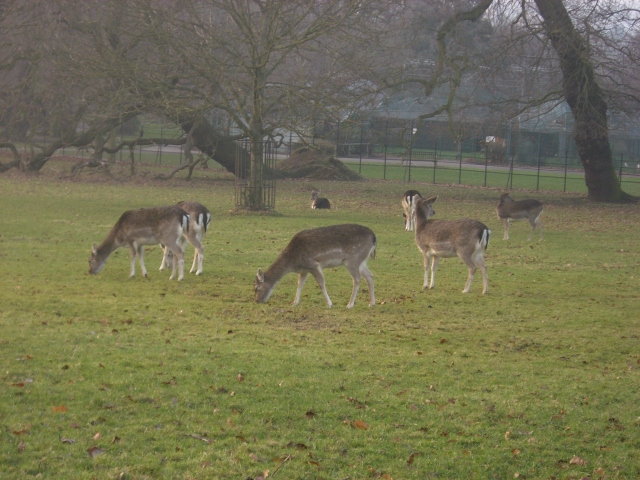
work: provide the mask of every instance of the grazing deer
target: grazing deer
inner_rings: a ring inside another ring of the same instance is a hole
[[[196,202],[179,202],[176,206],[183,209],[190,217],[189,227],[187,231],[183,232],[183,236],[181,240],[181,248],[185,253],[187,241],[191,243],[195,249],[193,263],[189,273],[193,273],[197,266],[196,275],[200,275],[203,270],[204,248],[202,244],[202,240],[206,232],[211,219],[211,215],[208,209],[201,204]],[[164,255],[159,270],[172,266],[173,256],[171,251],[167,246],[163,245]]]
[[[189,227],[189,215],[182,209],[176,206],[164,206],[166,207],[144,208],[127,211],[123,213],[103,242],[97,247],[94,243],[89,260],[89,274],[96,274],[101,271],[111,253],[120,247],[128,246],[130,250],[131,262],[130,278],[135,275],[135,258],[138,257],[143,276],[147,276],[143,258],[144,245],[164,244],[172,251],[177,261],[174,261],[171,279],[176,275],[176,265],[179,269],[178,281],[183,279],[184,259],[180,241],[183,234]]]
[[[503,240],[509,240],[509,228],[511,220],[518,220],[527,219],[532,227],[528,240],[530,241],[537,225],[541,240],[543,240],[543,235],[541,223],[539,218],[543,211],[543,205],[540,201],[533,199],[528,199],[517,201],[513,200],[508,192],[503,192],[500,197],[499,203],[496,208],[498,217],[505,222],[505,228]]]
[[[402,201],[403,212],[405,231],[414,231],[415,225],[415,202],[417,198],[423,198],[421,194],[416,190],[408,190],[403,194]]]
[[[431,197],[426,200],[422,198],[417,199],[415,212],[416,220],[415,238],[418,247],[423,254],[425,271],[423,288],[434,288],[435,282],[435,274],[440,258],[458,256],[468,268],[469,273],[463,293],[468,293],[476,271],[476,267],[480,267],[483,277],[483,294],[487,294],[488,286],[488,278],[484,256],[489,241],[490,231],[485,225],[478,221],[469,219],[453,220],[437,220],[429,219],[436,213],[432,206],[438,197]],[[431,268],[431,282],[428,286],[428,272]]]
[[[353,289],[347,308],[353,308],[362,275],[368,284],[370,300],[369,306],[375,306],[373,275],[366,266],[368,257],[375,258],[376,244],[376,237],[373,231],[364,226],[352,224],[342,224],[301,231],[294,236],[272,265],[264,272],[258,269],[254,285],[256,302],[261,303],[268,301],[277,283],[287,274],[291,272],[298,273],[298,285],[293,306],[298,306],[302,289],[309,273],[315,278],[330,308],[332,303],[326,290],[323,269],[344,265],[353,278]]]
[[[311,201],[312,199],[311,208],[314,209],[330,209],[330,203],[328,199],[326,198],[319,197],[319,192],[315,191],[311,193]]]

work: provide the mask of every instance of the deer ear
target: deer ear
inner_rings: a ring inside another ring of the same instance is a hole
[[[92,254],[95,255],[97,254],[97,245],[94,243],[92,247]]]
[[[264,275],[261,269],[259,268],[257,272],[257,273],[256,277],[259,282],[264,282]]]
[[[425,201],[426,204],[434,204],[438,197],[436,196],[432,196],[434,197],[431,197],[426,200]]]

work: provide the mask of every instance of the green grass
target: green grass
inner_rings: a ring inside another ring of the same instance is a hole
[[[498,190],[400,182],[278,182],[276,215],[233,215],[233,179],[220,173],[199,170],[190,184],[178,179],[162,184],[144,178],[108,180],[85,174],[85,182],[56,180],[54,163],[38,178],[0,177],[0,305],[0,423],[0,469],[2,478],[110,479],[117,478],[255,478],[269,471],[269,478],[321,479],[528,478],[638,478],[640,441],[640,321],[637,314],[640,219],[639,207],[590,204],[583,196],[543,193],[545,241],[527,243],[528,225],[516,222],[506,243],[494,211]],[[291,274],[278,285],[268,305],[254,304],[252,286],[256,268],[269,266],[294,233],[305,228],[352,221],[372,227],[378,238],[377,258],[368,263],[375,277],[378,306],[367,308],[368,293],[360,291],[354,310],[345,310],[351,287],[345,268],[325,272],[334,308],[328,310],[316,283],[308,281],[299,307],[291,308],[297,278]],[[128,278],[128,251],[114,252],[99,276],[87,275],[90,244],[102,241],[123,210],[194,199],[208,206],[214,217],[205,241],[205,265],[202,277],[186,274],[184,282],[169,281],[169,271],[159,272],[160,248],[147,248],[146,263],[151,278]],[[403,230],[399,197],[408,187],[438,197],[437,218],[474,217],[494,230],[487,254],[490,294],[481,296],[481,278],[476,278],[468,295],[461,294],[467,270],[457,258],[441,261],[435,289],[421,293],[422,261],[411,234]],[[333,202],[331,211],[311,211],[308,196],[315,187]],[[577,455],[587,464],[569,463]],[[515,199],[532,195],[514,191]]]

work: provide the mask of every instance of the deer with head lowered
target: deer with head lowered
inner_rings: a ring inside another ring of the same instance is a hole
[[[315,278],[322,291],[328,306],[332,307],[332,303],[326,290],[323,269],[344,265],[353,278],[353,288],[347,308],[353,308],[362,275],[368,284],[370,300],[369,306],[375,306],[373,275],[366,266],[368,257],[375,258],[376,244],[376,237],[373,231],[364,226],[353,224],[342,224],[301,231],[294,236],[272,265],[265,271],[258,269],[254,285],[256,302],[261,303],[268,301],[277,283],[287,274],[293,272],[298,274],[298,284],[293,306],[299,305],[301,292],[309,273]]]
[[[416,221],[415,237],[416,243],[423,255],[425,272],[424,277],[423,288],[434,288],[435,282],[435,274],[440,258],[458,256],[467,266],[469,273],[463,293],[468,293],[477,268],[481,270],[483,277],[483,294],[487,294],[488,286],[488,277],[483,255],[489,243],[490,230],[481,222],[469,219],[451,220],[439,220],[429,219],[436,213],[432,206],[438,197],[431,197],[426,200],[422,198],[417,199],[415,211]],[[429,267],[431,271],[431,281],[428,285]]]
[[[530,241],[537,225],[539,230],[540,240],[543,240],[543,235],[541,223],[539,218],[543,211],[543,205],[540,201],[533,199],[527,199],[518,201],[514,201],[510,196],[510,192],[503,192],[500,197],[499,203],[496,208],[497,215],[505,224],[504,240],[509,240],[509,228],[511,220],[518,220],[527,219],[532,227],[528,240]]]
[[[421,194],[416,190],[407,190],[403,195],[401,203],[403,208],[403,213],[405,229],[407,231],[414,231],[415,225],[415,203],[418,198],[423,198]]]
[[[119,247],[129,246],[131,261],[130,277],[135,276],[135,260],[137,256],[144,276],[148,276],[143,259],[144,245],[155,245],[161,243],[167,246],[173,253],[175,259],[170,279],[174,279],[177,267],[179,271],[178,280],[183,280],[184,261],[183,252],[180,243],[183,233],[189,229],[189,215],[182,209],[176,206],[166,206],[164,207],[144,208],[127,211],[123,213],[103,242],[99,246],[93,245],[89,261],[89,274],[97,274],[101,271],[110,255]]]
[[[200,275],[203,270],[204,249],[202,241],[211,220],[211,215],[208,209],[201,204],[196,202],[178,202],[176,206],[183,209],[190,217],[189,227],[183,234],[180,244],[184,254],[186,250],[187,241],[193,245],[195,249],[194,258],[190,273],[196,271],[196,275]],[[171,267],[173,264],[173,255],[168,246],[163,245],[164,255],[159,270],[163,270],[165,267]]]

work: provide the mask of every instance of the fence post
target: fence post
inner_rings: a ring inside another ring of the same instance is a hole
[[[458,146],[459,166],[459,185],[461,184],[461,180],[462,164],[462,142],[458,142]]]
[[[487,185],[488,164],[488,148],[485,141],[485,162],[484,181],[484,187],[488,186]]]
[[[537,180],[536,191],[540,190],[539,189],[540,176],[541,158],[540,152],[541,150],[541,135],[539,132],[538,137],[538,150],[537,155],[538,153],[537,164]]]
[[[386,119],[385,124],[384,146],[384,153],[383,180],[386,180],[386,176],[387,156],[387,145],[388,125],[388,119]]]
[[[566,192],[567,190],[567,179],[568,159],[568,148],[565,148],[565,156],[564,175],[564,183],[563,192]]]
[[[437,151],[438,143],[436,139],[434,146],[434,152],[433,171],[433,178],[432,183],[435,184],[436,184],[436,178],[437,158]]]
[[[340,156],[339,151],[340,131],[340,121],[338,121],[337,124],[336,146],[336,157],[338,157]],[[290,134],[290,151],[289,155],[291,155],[291,131]]]
[[[361,121],[360,138],[359,147],[360,145],[359,152],[359,169],[358,173],[361,173],[362,161],[362,151],[363,137],[364,121]]]
[[[619,177],[619,185],[622,186],[622,182],[623,166],[623,153],[620,154],[620,158]]]

